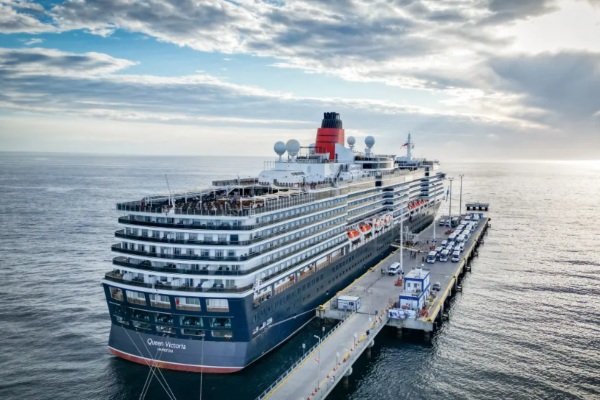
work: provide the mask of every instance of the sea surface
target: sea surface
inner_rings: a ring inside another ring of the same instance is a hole
[[[370,358],[363,356],[355,366],[348,387],[338,386],[329,399],[600,399],[600,162],[508,162],[504,163],[446,163],[444,168],[454,179],[453,213],[459,210],[459,174],[463,174],[463,201],[490,202],[492,227],[450,310],[450,319],[428,344],[417,336],[397,339],[393,332],[384,330],[378,337]],[[214,177],[227,178],[254,174],[263,168],[263,158],[179,157],[136,157],[13,153],[0,153],[0,399],[140,399],[150,369],[109,355],[107,345],[110,321],[100,283],[105,272],[112,270],[110,247],[118,227],[115,203],[167,191],[166,173],[171,190],[191,189],[208,184]],[[314,345],[313,335],[322,329],[316,320],[305,331],[250,367],[235,375],[202,375],[197,374],[166,371],[162,372],[177,399],[254,399],[302,353],[302,344]],[[169,398],[154,378],[145,399]],[[439,211],[447,213],[448,202]]]

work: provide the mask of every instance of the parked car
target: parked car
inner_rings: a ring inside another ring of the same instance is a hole
[[[446,262],[448,259],[448,255],[449,257],[450,251],[448,249],[444,249],[440,254],[440,261],[442,262]]]
[[[435,263],[437,256],[437,252],[435,251],[430,251],[427,256],[426,262],[429,263]]]
[[[389,275],[397,275],[400,271],[401,273],[400,265],[398,262],[395,262],[388,267],[387,271]]]
[[[459,262],[460,260],[460,251],[456,250],[452,253],[451,261],[454,262]]]

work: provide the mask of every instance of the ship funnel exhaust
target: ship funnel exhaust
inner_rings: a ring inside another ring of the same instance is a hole
[[[322,154],[329,153],[329,159],[334,160],[336,156],[335,151],[335,145],[336,143],[344,146],[345,136],[342,121],[339,114],[335,112],[326,112],[322,121],[321,128],[317,129],[316,146],[316,152]]]

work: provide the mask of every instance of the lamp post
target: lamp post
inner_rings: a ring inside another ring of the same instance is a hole
[[[448,194],[449,196],[449,216],[450,223],[449,225],[451,229],[452,227],[452,214],[451,210],[452,202],[452,182],[454,178],[453,177],[449,177],[448,179],[450,183]]]
[[[320,356],[321,348],[321,337],[317,336],[319,335],[314,335],[314,337],[318,339],[318,359],[317,378],[317,392],[320,388],[320,383],[319,379],[320,373],[320,364],[321,360]]]
[[[201,336],[201,366],[200,385],[200,392],[199,399],[202,400],[203,384],[203,367],[204,369],[203,363],[204,343],[205,333],[203,332]]]
[[[464,175],[465,174],[461,174],[459,175],[460,179],[460,188],[459,205],[459,218],[461,217],[462,213],[462,183]]]
[[[402,202],[400,212],[400,254],[399,252],[400,258],[400,270],[403,271],[403,219],[404,213],[403,211],[404,205]]]

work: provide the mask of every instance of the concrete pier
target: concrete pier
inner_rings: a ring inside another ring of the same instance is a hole
[[[322,306],[317,309],[317,317],[341,321],[332,330],[319,338],[319,344],[293,366],[261,395],[258,399],[288,399],[292,398],[315,399],[324,399],[341,380],[346,382],[352,371],[352,366],[361,354],[373,346],[375,337],[386,325],[396,329],[397,337],[401,338],[405,330],[422,331],[425,340],[430,340],[435,331],[449,316],[448,311],[449,299],[462,289],[458,282],[466,271],[470,269],[470,263],[489,226],[489,218],[483,218],[478,221],[478,226],[471,234],[458,262],[442,262],[438,260],[432,264],[424,264],[425,258],[432,245],[433,225],[419,234],[419,244],[410,248],[404,247],[402,264],[405,274],[415,268],[426,268],[431,283],[440,282],[441,289],[427,299],[425,311],[413,318],[389,318],[387,310],[399,306],[399,296],[403,289],[400,276],[391,276],[384,272],[391,263],[400,261],[400,250],[396,251],[364,274]],[[337,309],[337,298],[342,295],[360,297],[361,304],[359,310],[347,311]],[[451,228],[436,226],[436,242],[440,243],[449,236]]]

